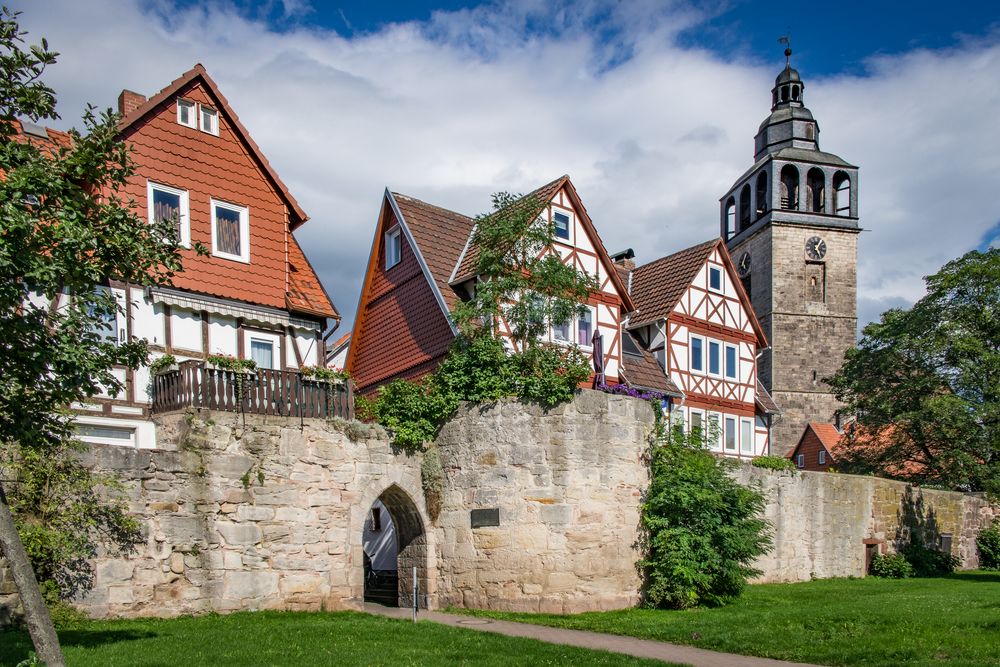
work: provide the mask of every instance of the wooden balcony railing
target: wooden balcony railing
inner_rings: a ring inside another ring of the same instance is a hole
[[[152,413],[160,413],[192,407],[256,414],[311,418],[354,418],[354,399],[352,386],[349,379],[337,384],[305,378],[297,372],[263,369],[247,374],[206,367],[202,361],[185,361],[178,364],[178,369],[154,375]]]

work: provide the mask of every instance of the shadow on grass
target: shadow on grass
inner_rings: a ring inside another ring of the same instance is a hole
[[[992,572],[975,571],[973,572],[957,572],[947,575],[949,579],[965,581],[971,583],[1000,583],[1000,571]]]
[[[86,630],[62,629],[58,632],[61,647],[73,647],[92,648],[108,644],[152,638],[159,635],[151,631],[126,629],[114,630]],[[28,657],[29,652],[34,650],[30,637],[26,630],[0,630],[0,667],[12,667]]]

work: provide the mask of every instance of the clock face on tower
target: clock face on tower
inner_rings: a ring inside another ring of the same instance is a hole
[[[805,253],[807,258],[813,260],[820,260],[824,258],[827,250],[826,244],[824,240],[817,236],[813,236],[806,241],[805,246]]]
[[[750,273],[751,267],[751,258],[748,251],[744,251],[738,261],[738,272],[741,277],[746,277]]]

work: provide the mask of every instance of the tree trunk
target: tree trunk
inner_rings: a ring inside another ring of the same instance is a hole
[[[25,611],[25,616],[29,631],[38,659],[50,667],[64,667],[65,663],[54,626],[47,607],[43,599],[29,559],[18,534],[2,485],[0,485],[0,550],[10,565],[21,601]]]

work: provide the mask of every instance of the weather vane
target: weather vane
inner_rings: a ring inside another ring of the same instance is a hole
[[[784,51],[784,54],[786,58],[786,67],[790,67],[790,56],[792,55],[791,42],[791,33],[789,29],[784,36],[779,37],[778,42],[780,44],[784,44],[786,47]]]

